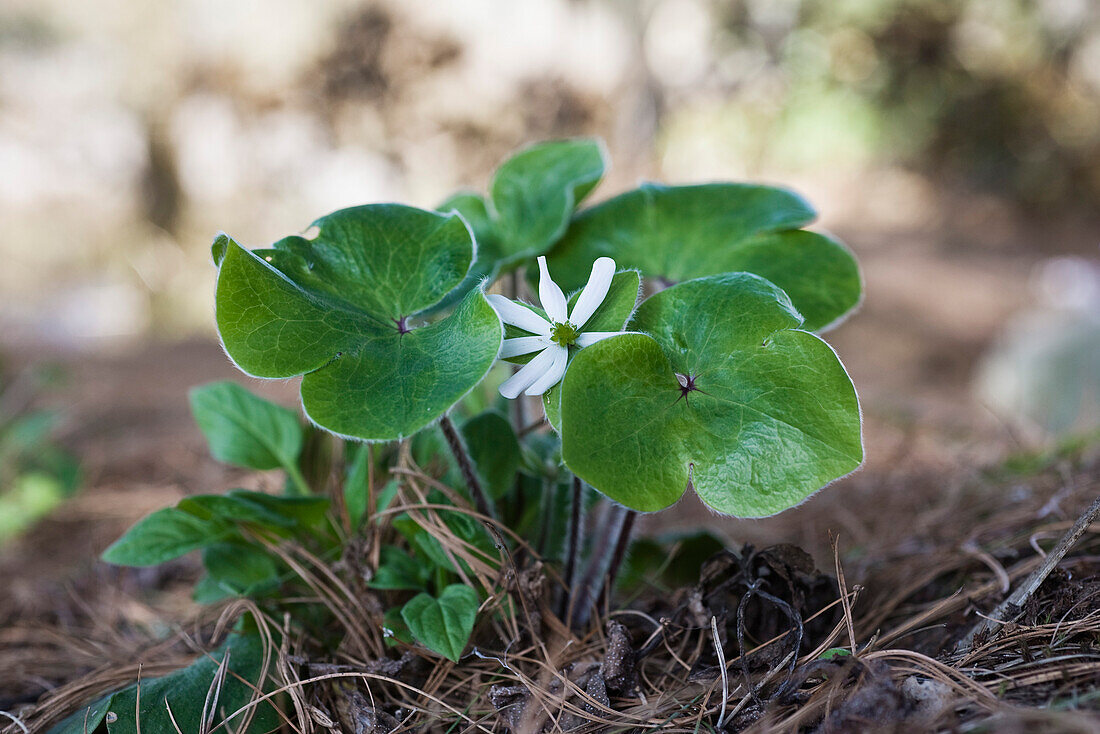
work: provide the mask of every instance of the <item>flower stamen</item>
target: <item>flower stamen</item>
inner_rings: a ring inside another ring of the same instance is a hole
[[[550,329],[550,340],[563,347],[567,347],[575,344],[579,336],[577,328],[571,323],[567,321],[565,322],[553,322]]]

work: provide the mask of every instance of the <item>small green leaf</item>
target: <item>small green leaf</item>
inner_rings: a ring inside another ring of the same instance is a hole
[[[292,496],[275,496],[261,492],[239,489],[235,489],[228,492],[228,497],[244,499],[263,507],[297,526],[316,526],[323,522],[330,504],[328,498],[315,496],[304,497]]]
[[[255,546],[241,543],[218,543],[203,549],[203,564],[208,574],[209,582],[227,594],[237,596],[251,596],[270,590],[278,585],[279,571],[279,563],[265,551]]]
[[[503,251],[503,259],[512,262],[542,254],[563,234],[575,208],[602,178],[606,164],[601,144],[593,138],[544,142],[531,146],[514,154],[499,167],[490,186],[490,196],[495,214],[494,230]]]
[[[211,454],[220,461],[248,468],[263,470],[295,467],[302,447],[303,431],[297,415],[291,411],[254,395],[236,383],[225,381],[195,387],[190,392],[190,403],[194,418],[209,443]]]
[[[177,508],[204,520],[216,519],[232,522],[249,522],[272,528],[289,528],[295,526],[295,521],[269,509],[262,504],[251,499],[243,494],[244,490],[236,490],[224,495],[191,495],[179,501]]]
[[[197,732],[205,729],[202,719],[203,708],[219,666],[225,656],[229,657],[213,720],[215,726],[245,706],[254,696],[254,688],[270,691],[271,685],[260,679],[263,668],[263,645],[257,635],[233,634],[219,649],[198,658],[189,666],[160,678],[148,678],[107,696],[78,711],[49,730],[48,734],[92,734],[105,720],[108,734],[132,734],[137,731],[148,732]],[[273,703],[266,701],[257,705],[253,719],[245,734],[256,734],[277,730],[281,719]],[[228,730],[238,731],[245,715],[241,714],[229,720]]]
[[[851,654],[849,649],[833,647],[825,651],[819,656],[818,660],[834,660],[850,656]]]
[[[345,447],[346,473],[343,489],[345,506],[347,510],[351,526],[356,529],[361,523],[368,507],[369,477],[372,468],[370,464],[370,454],[366,445],[346,442]]]
[[[415,316],[436,304],[464,280],[473,259],[473,241],[461,218],[397,205],[374,205],[339,211],[315,222],[320,231],[315,239],[285,238],[269,250],[251,252],[230,241],[219,271],[216,315],[220,335],[230,357],[248,374],[270,378],[303,375],[301,394],[305,410],[313,421],[334,433],[369,440],[392,440],[410,435],[437,419],[487,374],[500,348],[501,323],[479,288],[468,293],[448,316],[427,326],[415,323]]]
[[[647,184],[579,213],[547,259],[551,271],[563,289],[581,286],[593,261],[599,256],[612,256],[620,267],[638,267],[644,276],[679,281],[737,271],[751,272],[766,278],[785,290],[805,319],[804,329],[816,331],[833,324],[859,303],[862,288],[860,274],[854,257],[841,243],[825,235],[799,229],[815,219],[815,211],[800,197],[786,189],[748,184],[719,183],[689,186]]]
[[[859,405],[851,382],[832,349],[811,333],[797,330],[801,320],[784,293],[768,281],[743,272],[685,282],[654,295],[640,306],[631,327],[645,332],[612,337],[579,351],[562,382],[562,454],[568,467],[607,496],[636,510],[655,511],[675,503],[690,484],[705,503],[720,512],[744,518],[772,515],[799,503],[828,482],[852,471],[863,461]],[[690,380],[690,389],[683,388],[680,380]]]
[[[474,590],[461,584],[449,585],[437,599],[426,593],[419,594],[402,607],[401,615],[415,638],[431,650],[440,654],[454,662],[458,661],[470,638],[479,606],[478,596]]]
[[[640,538],[631,543],[622,571],[620,585],[625,588],[641,587],[645,585],[672,590],[698,582],[700,568],[706,561],[725,548],[725,544],[709,531],[673,531],[653,537]]]
[[[204,520],[177,508],[165,508],[149,515],[137,523],[103,553],[102,559],[109,563],[125,566],[153,566],[184,555],[189,552],[219,542],[232,534],[232,527],[212,520]]]
[[[465,443],[487,490],[493,499],[500,499],[512,488],[521,458],[520,447],[510,421],[498,412],[488,411],[476,416],[465,422],[460,429]]]
[[[381,557],[380,564],[373,578],[368,585],[372,588],[383,590],[422,590],[426,588],[431,569],[427,564],[420,563],[403,551],[393,546],[383,546],[381,550]]]

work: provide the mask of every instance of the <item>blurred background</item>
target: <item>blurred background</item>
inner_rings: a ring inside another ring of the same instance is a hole
[[[850,243],[865,270],[866,297],[863,311],[829,335],[860,389],[867,419],[867,483],[906,460],[933,467],[966,467],[1098,427],[1100,417],[1100,6],[1092,0],[464,0],[294,1],[5,0],[0,6],[0,335],[9,417],[25,404],[58,409],[50,436],[82,463],[84,491],[55,518],[52,532],[71,541],[70,520],[86,515],[115,518],[73,549],[101,549],[126,523],[189,492],[222,490],[228,481],[206,453],[185,405],[189,385],[237,375],[214,340],[210,241],[222,229],[252,248],[305,229],[315,217],[346,205],[393,200],[431,208],[458,187],[484,190],[493,167],[516,146],[553,136],[596,135],[606,140],[613,166],[595,201],[642,181],[750,180],[791,185],[819,208],[822,226]],[[296,386],[277,382],[262,389],[290,404]]]

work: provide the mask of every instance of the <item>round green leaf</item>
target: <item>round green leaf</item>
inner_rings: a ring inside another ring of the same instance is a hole
[[[477,593],[467,585],[456,584],[446,587],[437,599],[426,593],[421,593],[405,604],[400,613],[415,638],[430,649],[455,662],[459,660],[472,632],[479,604]]]
[[[412,329],[409,318],[434,304],[463,281],[473,259],[473,241],[461,218],[397,205],[378,205],[345,210],[317,221],[321,233],[313,240],[287,238],[268,251],[249,252],[229,239],[219,270],[216,319],[226,351],[242,370],[255,376],[272,378],[304,375],[301,390],[304,410],[315,423],[335,433],[368,440],[391,440],[407,436],[436,420],[487,374],[499,349],[502,336],[500,321],[479,288],[468,293],[447,318]]]
[[[573,288],[583,283],[591,263],[599,256],[612,256],[621,267],[638,267],[644,276],[679,281],[736,271],[751,272],[766,278],[785,290],[805,319],[804,329],[818,331],[834,323],[860,302],[862,285],[856,260],[843,244],[825,235],[799,229],[814,220],[815,212],[801,197],[785,189],[758,185],[723,183],[673,187],[649,183],[579,213],[548,257],[549,268],[562,288]]]
[[[801,320],[784,293],[768,281],[742,272],[684,282],[650,298],[640,306],[631,327],[644,332],[610,338],[578,352],[561,385],[562,454],[567,467],[606,495],[636,510],[655,511],[676,503],[690,483],[707,505],[722,513],[743,517],[770,516],[797,504],[829,482],[855,469],[862,461],[861,425],[858,401],[850,380],[832,349],[814,335],[797,329]],[[682,390],[680,379],[692,379],[691,391]]]

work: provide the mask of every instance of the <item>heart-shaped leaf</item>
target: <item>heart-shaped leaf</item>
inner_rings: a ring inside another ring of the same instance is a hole
[[[804,329],[818,331],[834,323],[860,302],[861,278],[854,257],[841,243],[825,235],[798,229],[814,220],[816,213],[801,197],[785,189],[757,185],[719,183],[689,186],[644,185],[579,213],[548,257],[549,268],[562,288],[574,288],[583,283],[591,263],[599,256],[612,256],[621,267],[638,267],[644,276],[679,281],[736,271],[752,272],[768,279],[786,291],[805,320]]]
[[[472,632],[479,604],[477,593],[467,585],[455,584],[445,588],[438,598],[422,592],[405,604],[400,614],[416,639],[430,649],[455,662],[459,660]]]
[[[609,497],[639,511],[656,511],[677,501],[690,483],[705,503],[720,512],[741,517],[769,516],[797,504],[830,481],[855,469],[862,461],[861,427],[858,401],[850,379],[832,349],[813,334],[798,330],[801,320],[784,293],[768,281],[744,272],[688,281],[656,294],[640,306],[630,327],[643,332],[609,338],[578,352],[562,384],[562,456],[570,469]]]
[[[258,397],[236,383],[223,381],[192,388],[189,395],[192,413],[199,427],[207,439],[212,456],[220,461],[248,468],[267,470],[282,467],[296,468],[303,441],[303,431],[297,415],[292,411]]]
[[[391,440],[410,435],[438,418],[486,375],[500,346],[502,331],[499,319],[479,289],[472,290],[446,318],[423,326],[410,323],[415,315],[433,306],[463,281],[473,260],[474,245],[468,229],[459,217],[386,203],[343,210],[316,221],[320,233],[312,240],[292,236],[276,243],[272,249],[250,252],[229,239],[222,243],[218,281],[216,319],[226,351],[241,369],[254,376],[271,378],[304,375],[300,389],[304,408],[313,421],[332,432],[368,440]]]

